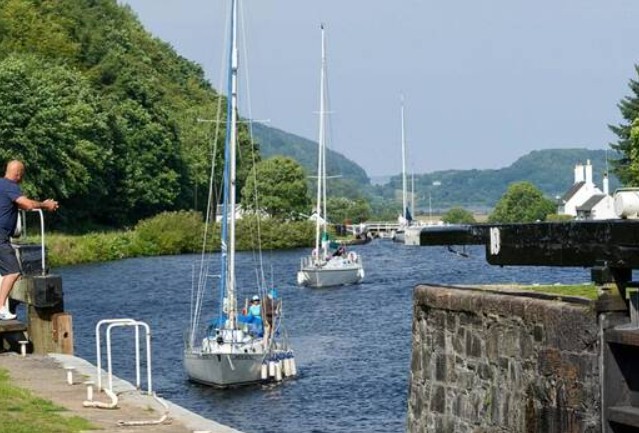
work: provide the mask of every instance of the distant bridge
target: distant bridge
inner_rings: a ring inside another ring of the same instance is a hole
[[[400,224],[398,222],[390,221],[368,221],[359,225],[352,225],[354,235],[355,234],[365,234],[369,237],[389,237],[396,232],[400,228]]]

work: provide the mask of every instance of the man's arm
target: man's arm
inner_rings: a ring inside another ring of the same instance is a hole
[[[15,202],[21,210],[25,210],[42,209],[50,211],[55,211],[59,208],[58,202],[52,199],[47,199],[41,202],[39,201],[30,199],[25,196],[20,196]]]

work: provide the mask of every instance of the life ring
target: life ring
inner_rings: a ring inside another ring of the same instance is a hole
[[[351,252],[348,253],[348,259],[352,262],[357,262],[358,257],[356,253],[351,251]]]

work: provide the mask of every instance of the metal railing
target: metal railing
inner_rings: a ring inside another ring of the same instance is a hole
[[[136,389],[141,390],[140,355],[140,327],[145,328],[146,334],[146,358],[148,395],[152,395],[151,349],[151,338],[150,327],[144,322],[128,318],[121,319],[106,319],[99,321],[96,327],[96,346],[97,368],[97,389],[102,391],[102,360],[100,332],[101,325],[107,325],[106,334],[107,368],[108,390],[113,392],[112,354],[111,347],[111,332],[114,327],[135,327],[135,351],[136,373]]]

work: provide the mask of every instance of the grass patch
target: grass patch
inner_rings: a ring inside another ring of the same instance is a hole
[[[537,292],[560,296],[573,296],[586,298],[592,300],[596,300],[598,297],[598,289],[594,284],[588,283],[590,284],[566,285],[541,285],[523,286],[522,289]]]
[[[72,433],[95,429],[87,420],[76,416],[70,416],[64,413],[66,410],[48,401],[34,396],[28,391],[11,385],[7,371],[0,369],[0,433]]]

